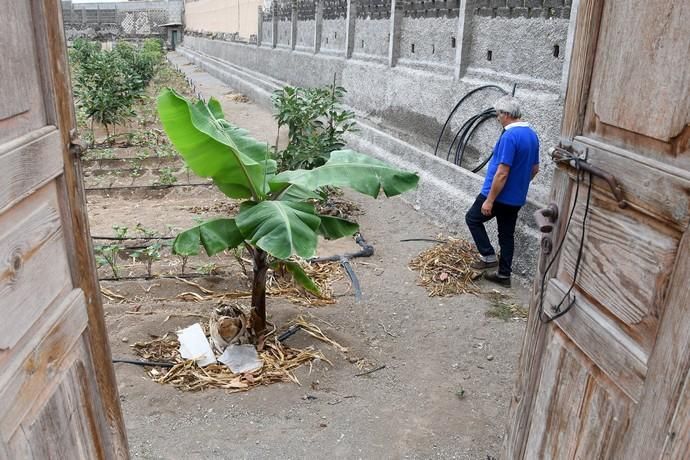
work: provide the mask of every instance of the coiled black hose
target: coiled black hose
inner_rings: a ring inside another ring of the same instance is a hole
[[[455,106],[450,113],[442,128],[441,132],[438,138],[434,153],[435,157],[437,155],[440,144],[444,133],[454,114],[468,97],[478,92],[479,91],[491,88],[497,89],[505,95],[508,94],[504,89],[496,85],[483,85],[472,90],[465,94]]]
[[[446,161],[451,161],[458,166],[462,166],[463,157],[472,137],[480,126],[497,115],[493,108],[488,108],[479,113],[474,115],[465,121],[453,138],[448,150],[446,157]],[[497,85],[484,85],[470,91],[464,95],[452,110],[443,126],[440,134],[438,138],[434,154],[437,155],[440,144],[444,134],[453,116],[468,97],[480,91],[487,89],[498,89],[504,96],[509,93]],[[472,167],[471,171],[476,173],[482,169],[492,157],[493,151],[477,165]],[[516,84],[514,84],[512,90],[512,95],[515,95]]]

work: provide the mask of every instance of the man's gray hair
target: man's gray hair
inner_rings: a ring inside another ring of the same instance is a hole
[[[496,101],[494,105],[494,109],[498,112],[502,112],[508,114],[511,118],[518,119],[522,117],[520,105],[518,101],[513,96],[505,95]]]

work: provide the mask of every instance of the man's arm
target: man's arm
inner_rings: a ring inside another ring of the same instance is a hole
[[[481,209],[482,215],[491,216],[493,205],[497,196],[500,194],[504,187],[508,178],[510,170],[510,166],[503,164],[499,164],[499,165],[493,179],[490,191]]]
[[[530,181],[534,179],[534,177],[538,174],[539,170],[539,164],[534,164],[531,171],[531,176]]]

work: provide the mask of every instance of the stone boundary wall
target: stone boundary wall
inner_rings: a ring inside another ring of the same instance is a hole
[[[437,136],[450,111],[464,94],[481,85],[496,84],[508,91],[516,84],[516,96],[522,102],[524,119],[532,124],[541,139],[542,172],[533,184],[518,232],[517,272],[533,274],[538,240],[531,213],[547,199],[553,170],[547,150],[558,143],[563,102],[570,20],[569,2],[548,0],[533,1],[419,0],[405,2],[374,0],[315,0],[314,19],[300,11],[311,11],[300,4],[274,2],[270,11],[258,11],[259,37],[257,44],[246,44],[194,31],[187,31],[182,53],[206,71],[248,95],[261,104],[270,105],[270,93],[285,84],[305,86],[329,85],[333,80],[347,89],[345,104],[355,111],[360,130],[347,139],[353,147],[422,174],[423,179],[419,191],[407,198],[441,223],[463,232],[465,211],[481,188],[484,173],[474,174],[433,155]],[[499,94],[491,93],[484,99],[470,100],[456,117],[454,126],[493,104]],[[305,29],[313,32],[313,40],[308,47]],[[492,15],[485,15],[483,8],[492,8]],[[501,8],[508,8],[510,15],[502,14]]]
[[[130,39],[153,37],[166,38],[166,29],[159,26],[168,23],[182,23],[183,0],[171,0],[169,1],[145,1],[82,3],[67,1],[62,1],[62,10],[65,35],[68,41],[78,38],[85,38],[101,40]]]

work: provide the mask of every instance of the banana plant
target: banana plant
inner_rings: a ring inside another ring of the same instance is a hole
[[[325,186],[347,187],[376,198],[382,189],[386,197],[394,196],[415,188],[419,179],[417,174],[396,169],[385,163],[351,150],[333,151],[327,163],[312,170],[291,170],[278,173],[268,145],[251,137],[248,132],[233,125],[226,120],[219,103],[216,99],[191,101],[170,89],[164,89],[157,99],[159,116],[166,133],[191,170],[199,176],[211,178],[219,190],[230,198],[244,200],[235,218],[218,218],[206,221],[179,234],[173,242],[173,253],[185,257],[198,254],[201,246],[209,256],[244,244],[252,256],[253,267],[251,323],[254,336],[259,338],[266,328],[266,275],[269,268],[283,265],[305,289],[318,294],[317,286],[295,261],[295,257],[307,259],[315,255],[319,234],[330,240],[352,235],[359,229],[357,223],[330,216],[319,215],[310,201],[318,197],[317,190]]]

